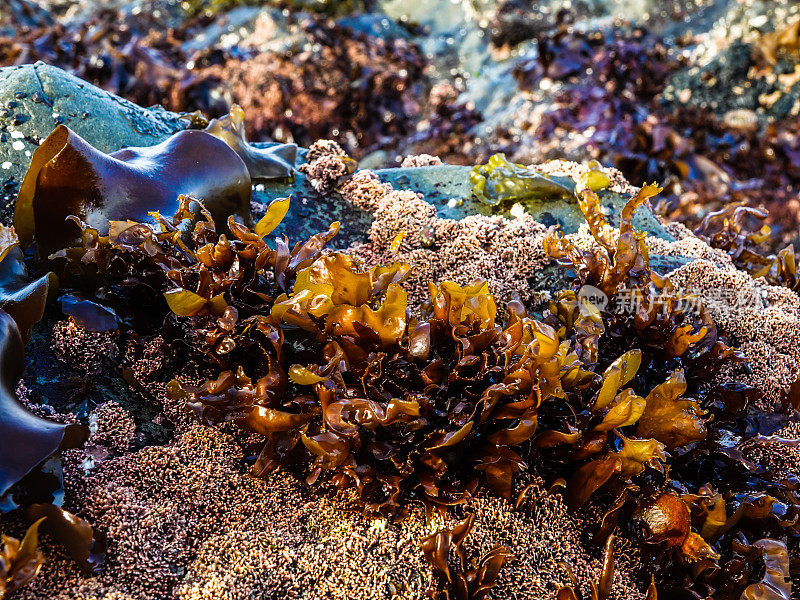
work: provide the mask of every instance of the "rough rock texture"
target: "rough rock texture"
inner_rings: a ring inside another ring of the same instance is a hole
[[[65,124],[94,146],[105,152],[111,152],[127,146],[150,146],[160,142],[176,131],[186,128],[188,121],[180,120],[178,115],[159,108],[143,108],[83,81],[60,69],[39,62],[35,64],[0,69],[0,185],[5,201],[0,214],[6,220],[9,214],[8,206],[29,165],[31,155],[41,141],[59,124]]]

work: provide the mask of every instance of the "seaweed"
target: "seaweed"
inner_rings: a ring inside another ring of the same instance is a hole
[[[24,255],[19,245],[14,228],[0,225],[0,307],[14,319],[25,342],[29,340],[33,325],[41,319],[52,290],[57,287],[57,279],[53,273],[34,279],[29,276],[24,261]]]
[[[475,524],[475,514],[471,514],[452,528],[445,528],[423,539],[422,544],[423,554],[433,567],[436,574],[445,584],[442,589],[433,591],[430,597],[436,600],[481,600],[486,598],[496,584],[500,571],[512,554],[508,549],[502,546],[496,546],[477,560],[473,559],[468,561],[463,544]],[[450,560],[454,550],[457,560]]]
[[[746,271],[754,277],[763,277],[771,284],[784,286],[795,291],[800,291],[800,278],[798,278],[794,246],[789,245],[775,254],[767,253],[767,245],[771,238],[772,230],[765,222],[770,215],[766,209],[734,205],[709,213],[693,233],[713,247],[727,252],[736,267]]]
[[[10,488],[52,455],[63,449],[79,447],[88,437],[88,429],[80,425],[56,423],[34,415],[17,398],[15,390],[24,369],[24,344],[16,322],[6,313],[0,310],[0,436],[9,450],[3,452],[0,458],[0,497],[6,494]]]
[[[613,534],[608,536],[605,545],[602,564],[601,571],[597,579],[590,582],[590,600],[605,600],[611,596],[611,591],[615,566],[614,547],[615,537]],[[557,593],[557,600],[583,600],[583,595],[568,564],[566,565],[570,578],[573,579],[573,585],[562,586]],[[657,600],[655,596],[655,586],[652,586],[653,590],[653,598],[648,590],[647,600]]]
[[[72,558],[86,574],[97,575],[105,559],[106,544],[105,537],[102,533],[96,531],[84,520],[58,506],[51,504],[33,504],[25,508],[26,516],[37,523],[42,523],[41,528],[43,532],[49,534],[61,544],[69,553]]]
[[[647,593],[668,592],[671,584],[722,600],[737,598],[761,576],[762,552],[744,542],[769,537],[779,528],[800,528],[796,483],[759,470],[743,454],[749,446],[774,442],[772,421],[761,421],[752,403],[753,391],[742,384],[715,384],[714,377],[723,367],[741,362],[742,355],[729,346],[700,302],[690,306],[669,281],[650,269],[644,234],[632,228],[632,213],[661,190],[653,184],[635,193],[622,210],[618,232],[607,226],[596,193],[588,186],[576,195],[597,245],[581,249],[552,228],[544,248],[574,275],[574,288],[556,294],[539,320],[516,300],[498,307],[485,281],[463,286],[447,281],[429,284],[430,299],[416,316],[409,312],[403,281],[413,266],[396,262],[363,269],[349,254],[324,249],[340,229],[338,224],[291,247],[286,237],[267,239],[290,209],[290,199],[276,199],[253,229],[229,219],[226,235],[199,202],[185,196],[172,219],[157,214],[153,225],[130,221],[110,223],[107,237],[81,222],[83,245],[57,253],[65,271],[77,280],[88,275],[108,287],[124,284],[162,297],[164,354],[178,373],[190,363],[207,378],[199,386],[170,381],[167,392],[206,425],[232,423],[262,440],[249,452],[254,474],[263,477],[283,466],[320,491],[353,490],[365,513],[400,518],[416,500],[433,512],[466,502],[484,487],[511,501],[518,472],[534,468],[544,478],[564,484],[566,501],[574,511],[602,510],[593,538],[607,545],[605,566],[592,594],[607,597],[613,568],[613,537],[622,535],[643,541],[643,556],[658,584]],[[460,548],[470,520],[425,540],[425,550],[451,598],[471,598],[487,594],[508,554],[500,548],[468,567]],[[710,474],[726,474],[719,491],[708,486]],[[591,304],[596,294],[607,296],[606,305]],[[565,589],[560,597],[579,597],[580,591]],[[451,551],[460,559],[460,568],[451,567]],[[202,215],[184,227],[188,213]],[[525,503],[525,489],[516,498],[517,507]]]
[[[573,193],[571,189],[529,167],[509,162],[503,154],[496,154],[491,156],[486,164],[475,166],[470,173],[470,182],[473,186],[473,195],[482,202],[489,205],[495,205],[514,202],[523,202],[527,200],[546,200],[572,197]]]
[[[763,553],[763,558],[765,565],[765,573],[762,581],[748,586],[741,595],[742,600],[791,600],[791,576],[789,556],[786,546],[783,542],[771,539],[762,539],[754,543],[753,547],[760,549]]]
[[[0,553],[0,600],[4,599],[18,589],[26,585],[38,574],[44,559],[42,552],[38,548],[38,528],[44,519],[42,518],[32,524],[28,529],[22,541],[5,535],[0,539],[2,546]]]
[[[240,157],[246,165],[252,179],[275,179],[292,177],[297,154],[297,145],[292,143],[288,144],[278,144],[265,148],[258,148],[247,142],[244,123],[244,112],[240,106],[234,104],[230,109],[229,114],[221,118],[212,120],[204,130],[227,143]]]
[[[60,250],[78,238],[80,231],[68,217],[73,214],[107,236],[109,222],[128,219],[145,219],[151,211],[160,211],[171,215],[178,207],[178,196],[192,194],[203,199],[208,210],[222,223],[234,213],[246,221],[250,221],[251,178],[244,163],[230,146],[208,133],[192,130],[178,132],[160,144],[146,148],[128,148],[109,154],[102,153],[64,126],[58,126],[34,152],[31,163],[20,188],[15,210],[14,225],[23,245],[29,245],[35,239],[44,255]]]
[[[734,205],[708,213],[694,231],[695,235],[707,242],[710,246],[726,251],[736,266],[751,273],[755,276],[761,276],[768,272],[772,262],[769,258],[760,253],[760,247],[770,238],[771,228],[763,223],[769,214],[765,209]],[[749,224],[756,222],[757,230],[752,230]]]

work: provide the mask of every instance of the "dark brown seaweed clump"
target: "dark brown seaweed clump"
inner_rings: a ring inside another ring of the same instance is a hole
[[[596,593],[605,598],[613,571],[612,532],[643,544],[645,579],[654,574],[658,590],[685,589],[721,600],[735,599],[761,579],[769,541],[794,530],[800,511],[797,483],[764,471],[744,458],[744,449],[766,442],[779,425],[752,407],[754,391],[741,385],[714,383],[722,367],[742,361],[741,355],[726,344],[700,302],[689,302],[664,278],[650,270],[645,235],[631,226],[633,211],[661,190],[646,185],[624,206],[618,232],[607,226],[597,195],[589,187],[576,194],[597,245],[584,250],[552,229],[545,242],[547,252],[575,274],[575,289],[559,292],[539,320],[514,300],[499,310],[484,281],[462,287],[452,282],[429,283],[430,299],[418,318],[409,314],[403,283],[412,266],[398,263],[363,269],[348,254],[324,250],[339,225],[290,247],[286,238],[265,241],[290,208],[290,199],[275,200],[253,230],[228,219],[229,235],[219,233],[209,212],[187,229],[183,225],[194,199],[183,197],[173,219],[156,214],[156,226],[127,221],[110,223],[108,236],[81,222],[83,246],[58,253],[70,278],[103,287],[126,286],[162,297],[164,352],[177,374],[189,365],[208,379],[201,386],[170,382],[167,391],[205,424],[233,423],[265,440],[252,455],[254,473],[262,477],[281,465],[303,475],[312,487],[354,490],[367,513],[400,517],[414,499],[437,511],[464,502],[483,486],[510,500],[517,472],[532,468],[564,490],[573,510],[601,511],[592,536],[608,550]],[[427,539],[424,546],[452,598],[482,597],[491,587],[508,553],[499,548],[473,564],[459,550],[469,522]],[[606,296],[603,306],[586,300],[586,288]],[[517,507],[527,506],[526,488],[515,498]],[[456,550],[460,567],[449,562],[451,548]]]
[[[486,598],[496,584],[500,571],[511,555],[507,549],[501,546],[495,547],[479,559],[468,561],[463,545],[475,522],[475,516],[471,514],[451,529],[445,528],[424,539],[422,543],[423,552],[426,558],[433,566],[436,573],[446,584],[441,592],[435,592],[430,596],[435,600],[479,600]],[[455,550],[456,560],[451,560],[451,550]]]
[[[800,280],[798,276],[794,246],[789,245],[776,254],[767,254],[765,249],[771,235],[771,228],[764,223],[770,214],[766,209],[734,205],[708,214],[694,233],[713,247],[726,251],[730,255],[734,265],[756,277],[763,277],[772,284],[785,286],[797,292],[800,291]]]

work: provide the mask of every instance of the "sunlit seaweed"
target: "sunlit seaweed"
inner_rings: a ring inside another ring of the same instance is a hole
[[[28,584],[39,572],[44,560],[44,555],[38,547],[38,534],[40,530],[53,536],[59,543],[63,545],[82,569],[89,574],[96,574],[105,557],[104,538],[82,519],[52,504],[34,504],[26,508],[26,513],[32,522],[21,542],[17,539],[4,535],[0,539],[2,546],[0,550],[0,600],[4,599],[18,589]]]
[[[27,584],[38,574],[44,559],[42,552],[38,548],[38,529],[43,519],[40,519],[32,524],[28,529],[22,541],[2,534],[2,548],[0,552],[0,600],[5,598]]]
[[[156,215],[156,226],[132,222],[110,223],[108,237],[83,223],[83,246],[60,252],[67,273],[147,289],[163,296],[165,351],[177,365],[189,359],[216,374],[199,387],[172,381],[167,390],[207,425],[230,422],[266,438],[252,469],[261,477],[281,465],[299,471],[317,488],[354,489],[367,513],[399,517],[415,499],[440,512],[472,497],[481,485],[510,500],[516,473],[534,464],[542,475],[564,483],[568,503],[577,511],[587,504],[605,509],[594,537],[607,544],[610,534],[639,536],[660,588],[713,589],[716,600],[735,598],[756,582],[764,556],[760,549],[745,550],[742,540],[768,538],[779,527],[798,525],[797,485],[762,474],[743,457],[746,444],[761,444],[773,430],[753,424],[752,390],[737,384],[714,385],[713,377],[725,365],[742,360],[723,340],[701,303],[692,310],[667,280],[650,270],[644,234],[631,227],[633,212],[660,189],[646,185],[623,208],[618,233],[607,225],[593,190],[583,188],[577,196],[597,245],[585,251],[552,229],[545,243],[547,251],[575,274],[575,289],[556,294],[542,319],[533,319],[518,301],[498,308],[485,282],[462,287],[451,282],[429,285],[430,300],[419,318],[410,317],[402,283],[412,266],[396,263],[362,270],[349,255],[325,250],[339,224],[290,248],[286,238],[266,239],[289,210],[289,199],[276,200],[253,230],[229,219],[230,236],[218,233],[213,217],[192,199],[184,197],[174,218]],[[454,533],[425,541],[429,552],[452,597],[479,597],[507,556],[502,550],[464,571],[445,570]],[[606,307],[586,301],[583,285],[607,296]],[[705,474],[722,468],[728,477],[712,490]],[[612,566],[597,585],[597,594],[606,593]],[[187,218],[199,213],[203,218],[184,228]],[[515,500],[524,505],[525,489]]]
[[[546,200],[556,198],[567,198],[573,196],[573,190],[526,166],[512,163],[502,154],[494,154],[485,165],[477,165],[470,171],[470,182],[473,186],[473,193],[476,198],[489,205],[497,205],[502,203],[521,202],[528,200]]]
[[[424,539],[422,543],[422,549],[426,558],[433,566],[435,572],[446,584],[442,590],[435,591],[431,596],[434,600],[480,600],[486,598],[496,584],[500,571],[511,555],[510,551],[502,546],[496,546],[478,560],[467,560],[463,544],[475,523],[475,516],[472,514],[452,528],[445,528]],[[452,560],[451,554],[454,549],[457,560]]]

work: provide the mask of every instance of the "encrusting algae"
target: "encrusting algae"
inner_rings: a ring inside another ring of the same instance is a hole
[[[603,214],[599,194],[612,180],[594,165],[571,191],[587,222],[583,235],[564,235],[524,215],[511,220],[497,216],[444,220],[418,194],[389,187],[367,172],[354,172],[340,148],[331,143],[312,146],[307,173],[319,191],[336,193],[375,216],[368,243],[345,252],[326,249],[341,225],[293,243],[270,235],[291,209],[291,198],[275,200],[253,226],[213,214],[196,196],[180,195],[173,215],[157,197],[145,209],[154,223],[111,212],[101,224],[74,213],[69,222],[81,244],[52,250],[50,263],[69,292],[104,309],[83,312],[83,326],[124,338],[123,371],[131,384],[154,395],[178,431],[173,443],[129,452],[136,427],[113,402],[96,409],[87,447],[64,452],[64,483],[76,526],[59,538],[78,563],[95,570],[107,552],[106,571],[90,582],[58,561],[64,572],[47,572],[21,592],[35,599],[55,585],[65,597],[231,598],[268,591],[294,598],[311,589],[321,597],[508,598],[668,597],[681,592],[717,599],[788,597],[789,555],[800,539],[798,482],[766,462],[757,466],[750,457],[790,443],[773,435],[790,424],[791,389],[800,363],[768,391],[756,359],[760,332],[772,318],[800,319],[796,294],[734,269],[733,243],[721,244],[720,265],[698,258],[665,277],[651,269],[649,237],[632,226],[633,213],[661,191],[653,184],[634,191],[612,229]],[[716,277],[765,290],[772,312],[740,325],[736,313],[685,293]],[[554,261],[563,269],[564,290],[532,294],[528,279]],[[57,523],[64,521],[56,506],[35,504],[28,509]],[[544,193],[538,173],[521,193]],[[122,315],[117,332],[104,329],[109,314]],[[359,509],[325,520],[323,514],[343,507]],[[774,272],[791,273],[788,252]],[[336,567],[322,575],[313,566],[321,561]],[[257,480],[242,473],[247,463]]]

